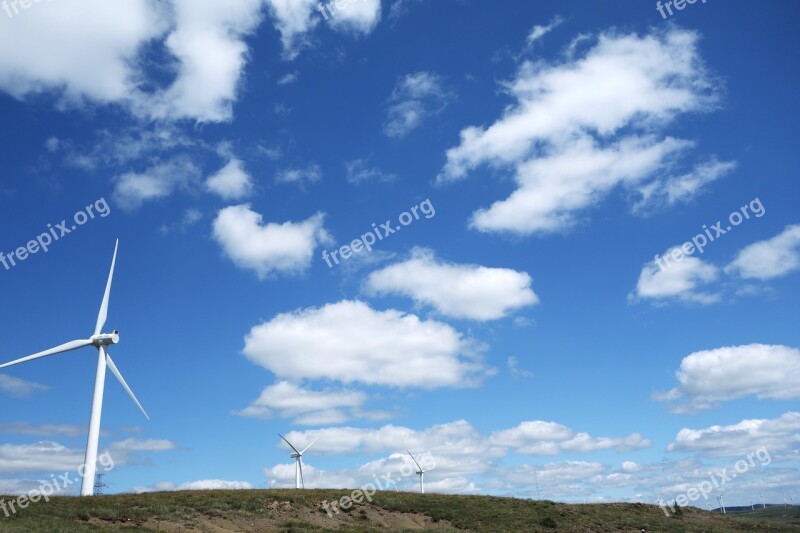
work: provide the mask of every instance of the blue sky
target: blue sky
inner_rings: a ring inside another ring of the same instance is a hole
[[[651,2],[357,0],[323,16],[311,0],[154,1],[57,0],[0,12],[0,139],[3,159],[0,251],[17,259],[0,270],[3,297],[0,351],[5,362],[91,333],[116,239],[120,242],[107,329],[120,329],[121,343],[112,350],[116,363],[152,418],[147,423],[112,377],[106,383],[101,444],[115,459],[106,479],[112,492],[218,487],[288,487],[294,483],[294,467],[276,432],[301,445],[320,437],[304,458],[306,487],[356,487],[390,473],[399,488],[414,489],[406,448],[436,464],[426,478],[427,491],[539,497],[568,502],[672,499],[750,455],[747,469],[718,489],[730,505],[797,494],[800,435],[800,304],[800,188],[797,183],[798,6],[791,2],[695,2],[664,18]],[[92,391],[95,353],[86,349],[3,369],[0,392],[6,406],[0,428],[0,490],[20,493],[81,464]],[[20,247],[92,205],[95,217],[21,261]],[[672,262],[659,268],[654,258],[671,254]],[[399,231],[368,235],[382,224]]]

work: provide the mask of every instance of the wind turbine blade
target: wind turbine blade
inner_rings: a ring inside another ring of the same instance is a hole
[[[284,437],[280,434],[278,434],[295,452],[301,455],[299,451]]]
[[[111,287],[115,264],[116,254],[117,256],[118,240],[117,239],[113,256],[110,270],[104,295],[99,312],[94,334],[96,335],[100,333],[106,321]]]
[[[299,452],[300,454],[301,455],[307,451],[314,443],[319,438],[317,437],[313,439],[312,442],[303,449],[302,452]]]
[[[411,457],[414,462],[417,466],[420,471],[422,471],[422,469],[421,467],[414,457],[411,453],[411,452],[407,450],[407,452]]]
[[[149,420],[149,417],[132,391],[127,384],[119,371],[108,353],[106,351],[106,362],[108,367],[118,380],[128,394],[138,407],[145,417]]]
[[[92,344],[92,340],[74,340],[53,348],[27,356],[1,365],[0,368],[3,368],[35,359],[69,351],[88,346]]]
[[[300,473],[301,482],[301,486],[304,490],[304,482],[302,466],[302,461],[298,456],[298,462]]]

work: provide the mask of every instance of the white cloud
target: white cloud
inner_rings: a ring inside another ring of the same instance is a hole
[[[665,268],[661,268],[655,260],[644,265],[640,274],[635,291],[628,297],[632,302],[639,298],[661,302],[675,299],[707,305],[718,301],[720,296],[716,293],[700,291],[700,287],[717,280],[719,276],[718,268],[695,257],[685,256],[677,262],[664,263],[672,250],[679,247],[669,248],[661,259]]]
[[[484,321],[502,318],[520,308],[538,303],[538,298],[531,288],[532,280],[527,273],[501,268],[493,268],[477,265],[445,263],[437,260],[432,249],[414,248],[409,259],[374,272],[366,279],[365,288],[370,294],[399,294],[411,298],[418,303],[432,306],[440,313],[446,316]]]
[[[369,167],[366,159],[358,159],[344,163],[347,170],[347,181],[353,184],[359,184],[363,182],[386,182],[393,181],[397,175],[385,173],[376,167]]]
[[[43,472],[77,472],[78,467],[83,464],[84,456],[84,449],[71,449],[59,443],[50,441],[42,441],[30,444],[0,444],[0,473],[17,472],[34,473]],[[142,452],[161,452],[175,449],[175,445],[171,441],[150,439],[146,440],[126,439],[122,441],[113,442],[106,448],[101,448],[100,455],[108,451],[115,465],[123,465],[138,461]]]
[[[800,269],[800,225],[796,224],[786,227],[782,233],[768,240],[757,242],[746,247],[739,252],[736,257],[725,269],[726,273],[735,274],[743,278],[765,280],[786,275],[795,270]]]
[[[574,225],[581,211],[600,202],[610,191],[619,186],[636,189],[670,168],[668,163],[691,147],[694,143],[655,134],[679,114],[707,110],[715,99],[707,94],[710,84],[696,49],[698,35],[692,32],[672,29],[663,33],[643,36],[607,33],[600,36],[596,45],[581,58],[554,65],[524,63],[506,89],[517,101],[489,128],[470,127],[461,131],[461,144],[447,151],[447,162],[437,181],[441,183],[462,179],[471,171],[486,163],[497,168],[513,170],[518,187],[509,198],[474,213],[470,226],[484,232],[510,232],[523,235],[562,231]],[[683,177],[676,180],[661,178],[666,189],[685,191],[680,198],[689,199],[687,180]]]
[[[68,448],[58,443],[49,441],[42,441],[31,444],[0,444],[0,472],[6,473],[15,472],[55,472],[74,471],[83,463],[84,455],[82,451]]]
[[[179,485],[173,482],[167,481],[158,482],[152,485],[146,486],[136,486],[132,488],[133,492],[138,494],[156,492],[194,490],[238,490],[253,489],[252,485],[248,482],[242,481],[232,481],[217,479],[208,479],[186,482]]]
[[[220,210],[213,224],[213,235],[227,256],[241,268],[253,270],[261,280],[274,273],[293,274],[304,273],[310,266],[313,253],[319,244],[329,242],[330,238],[323,226],[324,215],[320,212],[301,222],[268,223],[264,225],[262,215],[252,210],[248,204],[225,207]]]
[[[380,20],[381,14],[381,0],[340,0],[340,2],[332,2],[329,0],[324,3],[328,9],[328,14],[333,9],[333,15],[326,19],[334,28],[340,31],[349,31],[358,34],[366,35],[371,33]]]
[[[134,211],[138,209],[146,202],[166,198],[172,194],[178,189],[190,187],[199,178],[200,170],[189,158],[177,157],[166,162],[157,164],[149,168],[144,173],[128,172],[114,178],[115,185],[113,193],[113,197],[124,211]]]
[[[743,457],[749,452],[753,452],[764,446],[775,461],[785,454],[790,456],[800,443],[800,412],[788,412],[775,419],[747,419],[735,424],[725,426],[715,425],[699,430],[684,428],[679,431],[674,442],[667,447],[668,451],[683,452],[696,452],[715,457]]]
[[[0,19],[0,88],[19,98],[46,91],[62,95],[71,104],[88,99],[102,103],[119,103],[141,115],[161,119],[194,119],[201,122],[228,121],[232,116],[232,107],[246,59],[247,47],[243,40],[261,23],[262,0],[242,0],[227,5],[211,0],[171,0],[167,3],[150,0],[121,0],[112,5],[101,0],[75,0],[69,3],[55,2],[43,3],[13,17]],[[152,90],[143,88],[155,85],[142,67],[143,47],[154,44],[175,59],[175,79],[169,86]]]
[[[136,60],[140,47],[147,42],[163,35],[167,28],[164,4],[148,0],[121,0],[112,4],[101,0],[73,0],[69,2],[44,2],[33,5],[13,17],[0,16],[0,88],[18,98],[48,91],[61,93],[72,102],[87,98],[105,103],[128,100],[135,89]]]
[[[363,405],[367,398],[365,394],[358,391],[344,390],[335,390],[315,391],[306,389],[286,381],[281,381],[264,389],[259,397],[249,406],[237,412],[238,415],[260,418],[270,418],[274,416],[279,416],[285,418],[294,418],[293,424],[301,425],[337,424],[347,421]]]
[[[800,349],[779,345],[750,344],[741,346],[726,347],[692,353],[683,359],[676,375],[681,386],[658,396],[659,399],[672,401],[679,400],[685,402],[672,409],[678,412],[694,411],[714,407],[721,402],[754,395],[761,399],[787,400],[800,398]]]
[[[316,28],[321,21],[326,20],[331,23],[331,27],[339,31],[350,32],[357,34],[369,34],[374,28],[380,19],[380,0],[351,0],[346,4],[339,2],[342,8],[336,10],[332,18],[327,10],[323,16],[318,0],[266,0],[272,17],[281,36],[285,59],[295,59],[302,49],[311,45],[310,32]]]
[[[235,2],[221,3],[211,0],[172,0],[175,17],[175,27],[168,36],[165,43],[167,49],[179,62],[177,77],[171,86],[154,99],[155,103],[151,104],[149,98],[145,98],[144,105],[152,115],[158,118],[192,118],[202,122],[217,122],[230,120],[232,116],[232,104],[235,100],[237,88],[247,57],[247,46],[243,40],[257,28],[261,20],[262,0],[239,0]]]
[[[320,166],[314,163],[311,163],[304,167],[282,169],[276,176],[276,183],[290,183],[299,185],[301,188],[308,184],[319,182],[322,178],[322,172]]]
[[[468,458],[479,457],[483,460],[503,457],[509,452],[528,455],[553,455],[561,453],[586,453],[601,450],[627,451],[651,447],[653,442],[636,433],[623,437],[593,437],[584,432],[577,432],[559,423],[543,421],[526,421],[513,428],[496,431],[487,436],[480,434],[468,421],[460,420],[444,424],[435,425],[423,430],[415,430],[402,426],[388,425],[375,429],[366,429],[347,427],[327,428],[302,432],[290,432],[286,437],[292,442],[297,441],[304,442],[319,437],[313,448],[320,454],[402,452],[408,449],[422,451],[431,458],[426,459],[439,470],[457,457]],[[447,473],[460,475],[485,471],[486,466],[471,465],[464,470],[464,463],[459,463],[462,470],[455,472],[449,469],[457,467],[451,463]]]
[[[721,162],[712,157],[710,161],[700,164],[689,173],[669,179],[651,182],[639,188],[639,192],[642,197],[634,208],[638,210],[660,204],[671,205],[694,198],[702,191],[705,186],[715,181],[736,168],[737,164],[731,161]]]
[[[0,374],[0,391],[14,397],[27,397],[37,392],[47,390],[48,386],[28,381],[3,374]]]
[[[538,421],[526,421],[514,428],[498,431],[491,435],[490,440],[494,445],[511,448],[518,454],[551,455],[573,452],[587,452],[610,449],[619,451],[632,450],[651,447],[653,442],[644,438],[638,433],[634,433],[625,437],[612,438],[602,437],[593,437],[584,432],[578,433],[563,425],[554,422]]]
[[[542,38],[548,33],[563,23],[564,19],[560,16],[556,16],[546,25],[534,25],[527,38],[527,43],[529,47]]]
[[[206,180],[206,188],[226,200],[239,200],[249,195],[253,187],[251,176],[244,169],[242,161],[233,157],[223,168]]]
[[[399,81],[389,100],[390,104],[386,121],[384,127],[384,133],[391,138],[402,138],[421,125],[430,114],[440,112],[447,104],[450,97],[443,89],[441,77],[433,73],[421,71],[406,76]]]
[[[362,302],[345,300],[338,303],[281,314],[253,328],[246,337],[244,353],[253,362],[269,370],[282,379],[328,379],[348,383],[427,388],[450,386],[466,386],[476,383],[487,370],[474,359],[475,344],[446,324],[430,320],[422,320],[414,315],[395,310],[376,311]]]

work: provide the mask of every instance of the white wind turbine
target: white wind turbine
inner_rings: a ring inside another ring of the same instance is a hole
[[[93,496],[96,466],[106,369],[108,367],[118,380],[128,394],[149,421],[148,416],[120,373],[107,351],[108,346],[119,343],[119,333],[116,329],[111,333],[100,333],[106,321],[111,287],[118,245],[117,239],[105,291],[99,312],[94,333],[89,339],[75,340],[41,352],[1,365],[0,369],[16,364],[89,346],[95,346],[98,350],[97,366],[84,465],[84,471],[81,488],[81,496]]]
[[[424,474],[432,469],[424,470],[416,460],[411,452],[407,450],[407,452],[411,457],[414,462],[418,468],[418,470],[416,473],[420,478],[420,492],[424,494]]]
[[[290,454],[290,457],[295,459],[296,465],[296,489],[304,488],[304,483],[302,469],[302,455],[311,447],[318,437],[316,438],[301,451],[298,451],[284,436],[279,434],[279,435],[291,448],[294,452]]]
[[[723,514],[726,514],[726,509],[724,505],[724,493],[719,495],[718,496],[718,500],[720,504]]]

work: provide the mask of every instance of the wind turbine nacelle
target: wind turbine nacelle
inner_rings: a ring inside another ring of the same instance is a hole
[[[118,330],[114,330],[112,334],[100,334],[94,335],[90,338],[92,341],[94,346],[98,347],[103,346],[107,346],[119,343],[119,334]]]
[[[289,457],[293,458],[297,459],[297,458],[301,457],[301,455],[297,453],[293,453],[289,455],[291,456]]]

